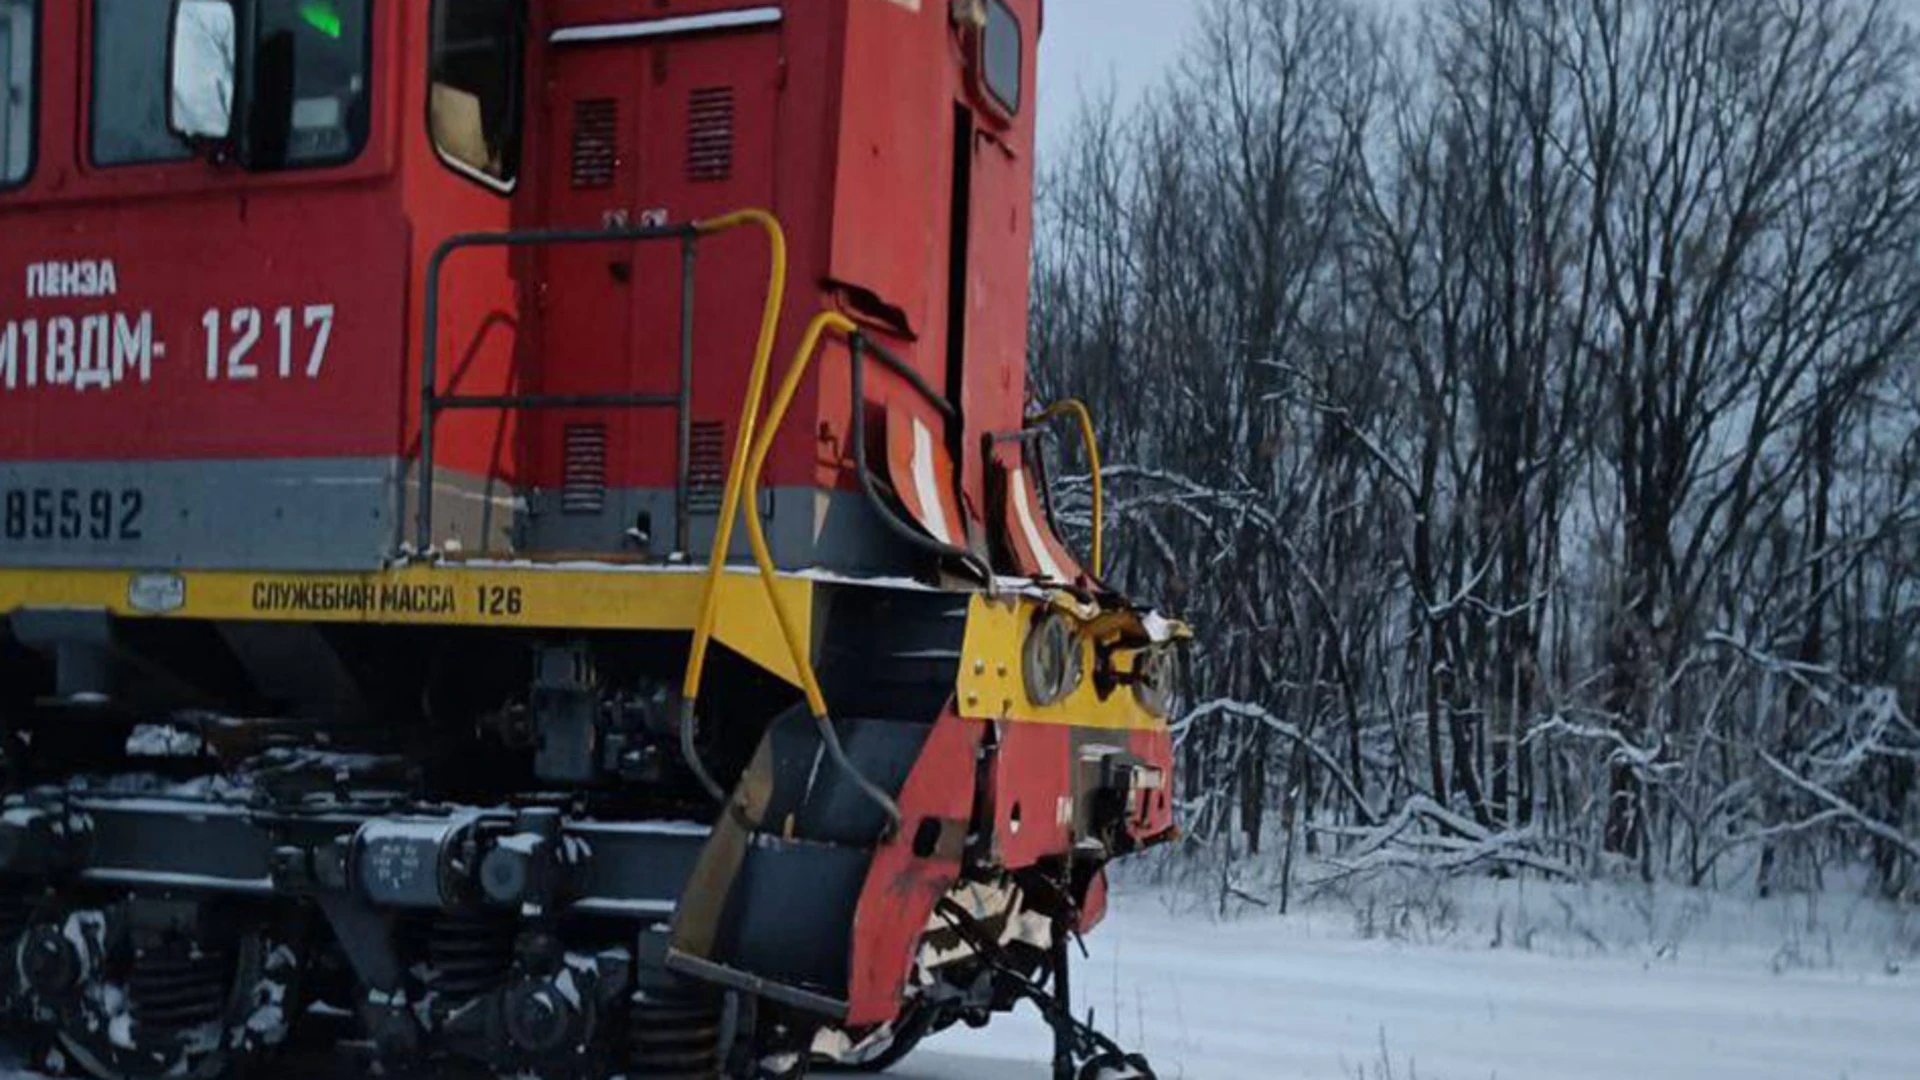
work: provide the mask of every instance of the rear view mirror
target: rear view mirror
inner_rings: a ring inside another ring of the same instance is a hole
[[[232,136],[237,62],[238,25],[235,9],[230,0],[176,0],[171,30],[169,128],[188,140],[221,141]]]

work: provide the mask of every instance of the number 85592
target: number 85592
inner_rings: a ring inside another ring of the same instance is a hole
[[[9,541],[135,541],[143,538],[141,519],[145,508],[145,494],[138,489],[15,488],[6,490],[0,535]]]

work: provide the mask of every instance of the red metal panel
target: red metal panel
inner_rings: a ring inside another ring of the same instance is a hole
[[[1160,770],[1164,783],[1158,791],[1145,794],[1135,815],[1129,819],[1128,832],[1136,841],[1164,841],[1174,831],[1174,777],[1173,744],[1170,732],[1164,728],[1156,731],[1139,731],[1132,733],[1128,740],[1128,751],[1151,766]]]
[[[457,173],[442,161],[428,138],[429,84],[423,60],[428,54],[430,1],[405,4],[404,93],[395,109],[401,159],[401,204],[412,229],[405,336],[395,346],[403,360],[395,389],[403,408],[398,440],[409,455],[416,451],[419,431],[418,397],[426,299],[424,278],[429,258],[442,241],[457,233],[502,230],[519,224],[511,197]],[[447,265],[440,304],[439,389],[469,394],[502,393],[514,389],[516,359],[525,345],[520,291],[514,278],[515,259],[502,250],[477,250],[462,253]],[[435,430],[437,466],[512,479],[518,474],[515,438],[519,419],[511,414],[457,413],[443,415]],[[534,33],[538,33],[539,7],[536,3]],[[530,143],[525,160],[532,161]]]
[[[35,176],[25,188],[0,198],[0,351],[12,325],[13,386],[0,370],[0,458],[15,461],[391,455],[399,450],[396,352],[406,300],[406,224],[393,197],[394,129],[387,109],[375,108],[367,148],[349,166],[261,175],[198,160],[100,169],[85,164],[90,4],[43,5],[40,145]],[[383,102],[399,94],[398,15],[376,7],[373,90]],[[82,290],[47,285],[50,276],[80,275]]]
[[[171,201],[161,216],[149,202],[95,208],[79,218],[52,211],[5,223],[9,241],[0,252],[0,343],[0,457],[15,461],[391,455],[397,451],[396,343],[401,330],[405,285],[405,225],[378,193],[322,192],[297,197]],[[22,296],[19,283],[86,265],[97,283],[112,273],[112,290],[96,296]],[[308,227],[317,216],[330,226],[317,232]],[[221,236],[218,248],[208,248],[205,236]]]
[[[1081,934],[1091,933],[1106,918],[1109,904],[1109,884],[1106,869],[1102,868],[1096,872],[1088,883],[1084,895],[1080,898],[1078,917],[1075,928]]]
[[[552,56],[546,98],[545,224],[555,227],[599,228],[617,224],[680,223],[772,202],[781,41],[772,31],[558,46]],[[539,255],[540,342],[538,387],[548,393],[676,392],[680,375],[681,250],[675,242],[557,249]],[[711,239],[700,246],[695,289],[695,417],[730,423],[737,417],[767,276],[765,246],[757,232]],[[608,416],[615,439],[607,479],[614,486],[671,486],[675,477],[675,421],[668,410]],[[612,114],[613,162],[606,178],[576,175],[574,131],[601,112]],[[536,429],[535,481],[553,484],[558,480],[561,427],[588,414],[543,414]]]
[[[848,1024],[854,1028],[883,1023],[896,1017],[919,944],[935,906],[957,880],[973,802],[975,761],[982,729],[949,710],[936,724],[899,799],[903,817],[902,829],[877,851],[855,915]],[[930,854],[915,853],[915,843],[934,838]]]
[[[961,445],[980,446],[982,435],[1019,429],[1024,413],[1028,302],[1031,257],[1038,44],[1042,20],[1040,0],[1005,0],[1023,28],[1022,108],[1009,118],[984,110],[973,144],[971,225],[967,287],[967,357],[962,403],[967,428]],[[987,461],[970,454],[963,462],[963,489],[976,506],[986,506]],[[969,99],[978,104],[984,96],[978,81],[969,82]]]
[[[1030,723],[1004,724],[995,770],[995,837],[1003,864],[1010,869],[1019,869],[1070,851],[1073,843],[1072,817],[1074,781],[1073,754],[1074,729],[1066,726]]]
[[[742,0],[555,0],[531,5],[525,168],[516,191],[502,195],[451,171],[427,141],[427,0],[376,4],[372,129],[365,153],[343,168],[256,175],[199,161],[99,170],[84,163],[89,3],[43,5],[38,167],[28,186],[0,197],[0,280],[22,281],[30,262],[114,262],[115,296],[35,300],[0,292],[0,314],[14,320],[130,314],[152,313],[152,339],[167,346],[143,382],[65,400],[38,387],[0,400],[0,451],[12,459],[407,454],[415,444],[426,259],[452,233],[600,220],[592,205],[560,198],[557,171],[570,155],[560,118],[576,77],[614,88],[634,104],[632,186],[619,200],[630,216],[662,208],[676,221],[751,203],[771,207],[789,226],[792,275],[777,366],[783,367],[807,317],[839,296],[832,283],[855,285],[902,311],[915,336],[889,342],[935,386],[947,386],[946,336],[953,109],[974,106],[962,43],[941,0],[827,0],[784,4],[775,28],[674,37],[646,45],[549,46],[555,27],[644,21],[748,7]],[[538,389],[668,390],[677,378],[677,257],[667,251],[634,260],[630,286],[613,281],[606,256],[581,253],[577,264],[492,252],[465,252],[450,264],[441,301],[442,386],[476,394]],[[975,160],[966,433],[942,433],[964,478],[958,513],[977,518],[984,502],[977,435],[1018,425],[1033,111],[1030,92],[1025,110],[1005,129],[982,116]],[[762,240],[745,232],[702,245],[695,416],[731,426],[737,416],[765,273]],[[850,487],[845,350],[831,342],[775,447],[768,485]],[[551,485],[558,460],[525,463],[558,448],[560,427],[581,417],[467,413],[445,417],[435,435],[440,466]],[[214,309],[223,335],[248,332],[256,309],[271,350],[281,306],[297,324],[295,350],[306,348],[308,306],[335,307],[329,362],[316,382],[206,379],[202,317]],[[688,129],[696,90],[733,87],[731,162],[724,175],[689,172]],[[675,462],[667,417],[598,417],[634,425],[607,477],[614,484],[668,484]],[[939,428],[939,419],[893,376],[871,370],[871,400]],[[1028,89],[1039,29],[1036,0],[1015,0],[1027,33]]]
[[[968,422],[964,446],[978,447],[984,434],[1017,430],[1022,425],[1026,390],[1028,296],[1031,276],[1034,110],[1031,92],[1026,106],[1005,130],[983,125],[974,142],[973,208],[969,263],[966,376],[961,404]],[[965,462],[964,488],[977,506],[985,506],[985,461],[971,454]],[[1038,24],[1031,4],[1015,4],[1026,27]],[[1034,86],[1034,48],[1027,48],[1025,85]]]
[[[914,335],[936,347],[928,355],[940,356],[944,337],[944,305],[933,302],[945,279],[947,207],[951,154],[950,116],[957,91],[956,52],[948,30],[948,3],[930,0],[917,4],[854,0],[848,7],[832,220],[834,227],[828,276],[834,281],[868,290],[904,313]],[[927,373],[939,383],[941,372],[930,367]]]
[[[675,392],[678,366],[668,355],[676,343],[679,319],[673,313],[680,294],[678,252],[665,244],[547,248],[531,256],[539,332],[532,382],[541,393]],[[544,196],[543,227],[593,229],[641,224],[648,201],[641,184],[665,159],[664,147],[649,142],[652,80],[646,76],[649,48],[636,42],[559,48],[550,56],[541,119],[545,134],[543,159],[535,164]],[[529,420],[531,478],[536,483],[558,488],[563,476],[562,436],[566,425],[587,418],[599,418],[609,429],[608,483],[670,483],[675,452],[671,414],[655,413],[609,415],[547,412]],[[634,463],[645,458],[662,463],[666,471],[644,479],[632,475]]]

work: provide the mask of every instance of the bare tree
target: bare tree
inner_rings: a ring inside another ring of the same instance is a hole
[[[1109,431],[1115,574],[1205,627],[1180,740],[1191,835],[1227,864],[1280,838],[1283,897],[1296,850],[1335,859],[1415,842],[1452,866],[1633,868],[1707,882],[1731,853],[1755,853],[1765,888],[1779,859],[1867,858],[1892,892],[1911,876],[1915,760],[1896,737],[1914,704],[1920,396],[1915,387],[1920,304],[1920,129],[1911,31],[1882,1],[1435,0],[1399,23],[1342,0],[1212,0],[1185,65],[1132,116],[1096,102],[1046,179],[1033,342],[1042,389],[1089,398]],[[1834,729],[1855,731],[1867,699],[1885,721],[1832,763]],[[1068,525],[1086,525],[1085,481],[1066,480],[1059,506]]]

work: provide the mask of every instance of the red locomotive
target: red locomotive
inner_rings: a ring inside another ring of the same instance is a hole
[[[1038,425],[1024,411],[1037,0],[0,0],[0,951],[0,1008],[37,1065],[105,1077],[220,1077],[291,1043],[352,1049],[393,1070],[453,1065],[551,1078],[800,1076],[817,1063],[883,1069],[929,1032],[1039,999],[1060,1034],[1059,1071],[1116,1066],[1117,1054],[1065,1011],[1066,940],[1101,919],[1108,861],[1170,837],[1168,687],[1183,630],[1102,585],[1100,543],[1080,561],[1051,528]]]

